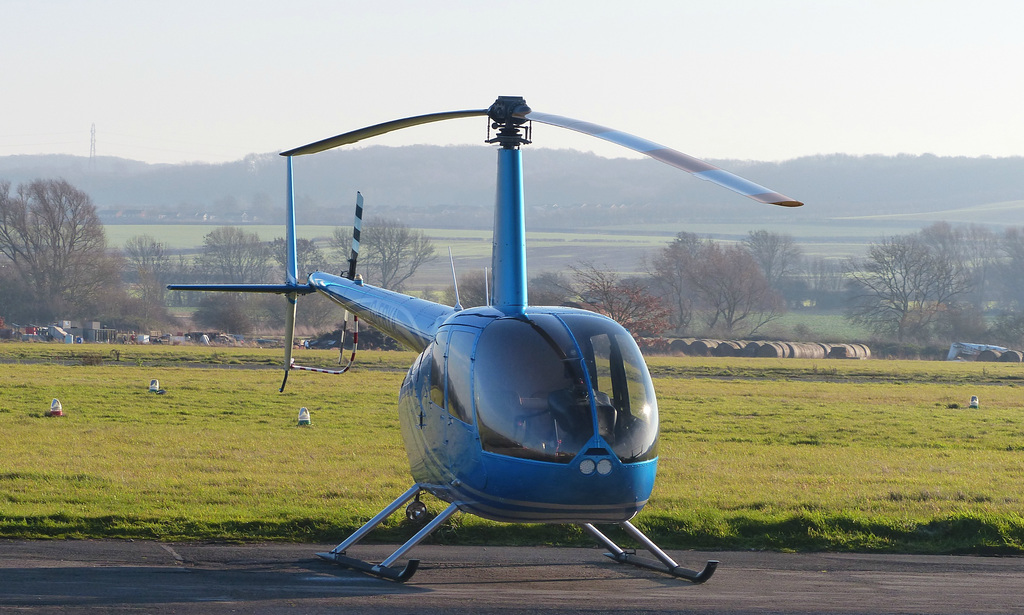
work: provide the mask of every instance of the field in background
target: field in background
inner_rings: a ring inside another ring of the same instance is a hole
[[[120,362],[110,353],[88,362],[83,355],[97,348],[0,343],[0,536],[329,541],[340,539],[411,484],[396,413],[397,391],[411,353],[362,353],[356,371],[341,377],[293,373],[286,392],[278,394],[280,350],[121,346]],[[650,358],[662,419],[660,476],[651,502],[635,520],[667,548],[792,549],[926,552],[1024,553],[1021,481],[1024,476],[1024,368],[1020,364],[691,358]],[[590,544],[578,530],[560,527],[503,525],[459,515],[434,538],[440,542]],[[398,541],[413,530],[399,514],[374,539]],[[297,362],[328,364],[338,357],[327,351],[299,351]],[[44,417],[52,397],[61,398],[67,417]],[[299,406],[311,409],[313,427],[295,427]],[[149,379],[158,377],[166,395],[148,393]],[[972,394],[981,398],[981,409],[966,408]]]
[[[564,271],[571,265],[587,260],[625,274],[643,271],[642,260],[668,244],[678,232],[683,231],[712,236],[727,241],[739,241],[751,230],[736,224],[680,224],[663,226],[645,225],[599,228],[582,228],[577,232],[547,232],[531,231],[527,232],[528,264],[533,275],[548,271]],[[425,228],[421,230],[433,241],[438,258],[422,269],[413,280],[414,290],[443,288],[450,284],[451,274],[446,251],[451,247],[459,273],[490,267],[491,230],[470,230]],[[832,236],[834,229],[823,223],[819,225],[757,225],[758,228],[792,235],[807,255],[841,258],[863,254],[868,244],[884,234],[875,224],[848,227],[844,225],[843,236]],[[147,234],[166,244],[171,250],[198,251],[205,235],[218,225],[108,225],[104,227],[110,245],[121,248],[130,237]],[[347,259],[328,246],[335,226],[300,225],[297,229],[297,237],[315,240],[321,249],[332,251],[331,258],[339,262]],[[242,227],[268,241],[285,235],[282,225],[247,225]]]

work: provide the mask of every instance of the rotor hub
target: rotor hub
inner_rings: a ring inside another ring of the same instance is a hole
[[[496,143],[505,149],[515,149],[522,145],[530,143],[528,127],[522,126],[528,122],[526,115],[532,111],[523,97],[515,96],[499,96],[495,102],[488,108],[488,118],[492,121],[490,128],[497,131],[496,137],[485,140],[489,143]]]

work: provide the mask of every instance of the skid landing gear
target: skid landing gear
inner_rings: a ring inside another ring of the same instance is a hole
[[[458,505],[453,503],[431,520],[410,539],[378,565],[346,555],[347,549],[355,545],[386,519],[407,503],[406,516],[410,521],[420,521],[426,518],[426,507],[418,500],[422,488],[417,484],[400,496],[331,551],[316,555],[326,560],[382,578],[398,582],[408,581],[418,569],[419,560],[411,558],[403,568],[394,567],[395,563],[432,533],[458,510]],[[646,536],[626,520],[618,525],[655,557],[658,561],[636,555],[621,548],[590,523],[579,524],[610,552],[604,554],[615,561],[666,573],[699,584],[708,580],[714,573],[719,562],[710,559],[703,570],[698,572],[681,567]]]
[[[645,535],[629,522],[625,521],[618,525],[659,560],[660,564],[648,558],[639,557],[634,553],[627,552],[618,546],[590,523],[580,525],[611,552],[604,554],[615,561],[670,574],[674,576],[688,580],[696,584],[704,583],[713,575],[719,562],[715,560],[709,560],[703,570],[699,572],[681,567]]]
[[[326,553],[316,553],[319,557],[343,566],[359,570],[383,578],[399,582],[404,582],[410,579],[418,568],[419,560],[413,559],[409,560],[405,567],[400,569],[393,567],[394,563],[433,532],[458,509],[456,504],[452,504],[428,523],[407,542],[379,564],[375,564],[347,556],[346,550],[357,543],[409,500],[417,498],[409,507],[418,513],[422,505],[418,499],[421,488],[416,484],[397,499],[331,551]],[[415,514],[416,520],[425,516],[425,506],[422,514]],[[414,516],[407,511],[410,520]]]

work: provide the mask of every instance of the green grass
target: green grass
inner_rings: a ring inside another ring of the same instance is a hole
[[[411,353],[362,353],[355,372],[339,377],[295,373],[285,393],[278,393],[280,350],[122,347],[122,360],[89,367],[64,356],[69,351],[61,345],[0,344],[0,405],[0,537],[43,537],[338,541],[411,484],[394,402]],[[825,550],[946,553],[1023,553],[1024,403],[1021,396],[1022,365],[925,362],[673,358],[651,358],[662,418],[661,459],[653,498],[635,521],[666,548]],[[577,529],[555,526],[510,526],[459,515],[432,539],[440,542],[522,544],[590,544]],[[373,539],[400,540],[413,530],[398,514]],[[295,425],[299,406],[309,407],[314,425],[303,429]],[[331,363],[337,354],[309,351],[299,361]],[[62,400],[65,417],[44,417],[53,396]],[[149,379],[158,377],[166,395],[148,393]],[[980,410],[966,408],[972,394],[981,398]],[[218,367],[185,367],[201,362]],[[110,347],[86,346],[86,352]]]
[[[757,334],[763,338],[770,338],[776,336],[798,337],[802,340],[832,343],[852,343],[872,339],[874,334],[870,329],[853,323],[841,313],[825,313],[806,310],[790,310],[761,328]]]

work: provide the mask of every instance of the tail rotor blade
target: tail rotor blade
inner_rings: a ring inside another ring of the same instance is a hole
[[[348,278],[351,280],[355,279],[356,264],[360,247],[361,225],[363,213],[363,196],[357,191],[354,225],[353,226],[353,234],[349,264]]]

